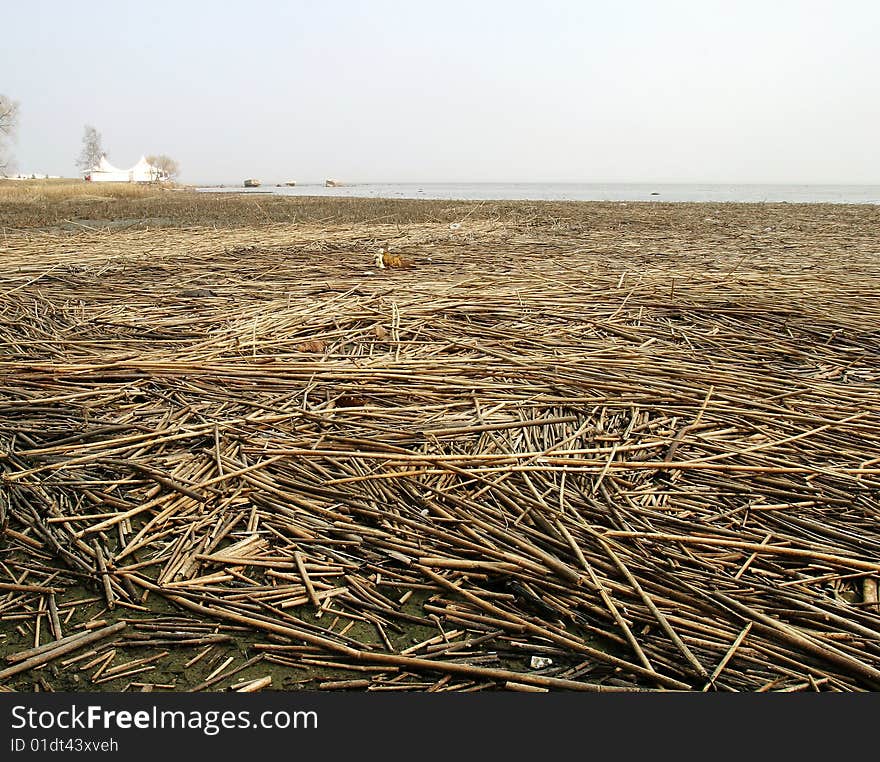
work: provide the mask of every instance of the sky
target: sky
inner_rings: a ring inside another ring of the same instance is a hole
[[[374,1],[330,0],[166,2],[28,0],[4,3],[0,36],[0,92],[20,102],[20,123],[13,151],[20,171],[74,176],[85,124],[97,126],[110,162],[127,169],[144,154],[165,153],[179,161],[183,182],[236,184],[246,177],[307,182],[336,178],[349,182],[585,182],[880,183],[880,78],[880,3],[866,0],[712,0],[674,1],[512,0]]]

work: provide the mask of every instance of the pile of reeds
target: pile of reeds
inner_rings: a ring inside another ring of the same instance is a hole
[[[869,690],[880,689],[880,390],[880,308],[875,254],[862,229],[829,225],[826,236],[707,230],[704,239],[671,233],[657,252],[657,232],[618,234],[565,229],[519,231],[484,223],[449,227],[306,229],[97,234],[7,238],[0,281],[0,462],[1,472],[0,628],[8,655],[0,677],[16,687],[71,687],[62,675],[76,667],[86,688],[235,688],[292,687],[446,690],[514,689]],[[390,241],[417,264],[412,271],[371,271],[374,244]],[[196,680],[179,681],[163,666],[183,649]]]

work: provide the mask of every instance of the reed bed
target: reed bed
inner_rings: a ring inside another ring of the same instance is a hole
[[[318,195],[311,197],[289,197],[263,192],[198,192],[190,187],[120,183],[90,183],[74,180],[0,181],[0,230],[44,228],[50,232],[132,228],[178,227],[183,226],[224,228],[272,224],[318,224],[455,222],[465,215],[470,219],[527,219],[545,206],[554,215],[559,208],[572,205],[516,204],[505,202],[486,203],[330,197]]]
[[[757,228],[748,208],[585,205],[580,218],[519,226],[489,219],[397,225],[266,225],[252,228],[9,234],[0,248],[0,469],[0,630],[7,654],[0,681],[20,690],[71,688],[65,674],[77,669],[79,689],[252,691],[284,687],[379,691],[569,690],[856,691],[880,689],[880,390],[880,314],[874,210],[794,207],[769,210],[773,229]],[[380,243],[414,261],[413,269],[375,271],[371,262]],[[196,683],[163,666],[183,655]]]

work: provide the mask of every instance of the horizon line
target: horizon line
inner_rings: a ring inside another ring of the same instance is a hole
[[[660,185],[757,186],[834,186],[857,187],[880,187],[880,179],[874,182],[832,181],[746,181],[668,180],[615,180],[611,181],[595,180],[403,180],[337,180],[339,187],[346,187],[370,185],[551,185],[637,185],[645,186]],[[180,184],[208,187],[232,186],[241,184],[244,180],[234,180],[203,182],[179,180]],[[295,187],[320,186],[324,187],[325,180],[296,181]],[[260,181],[266,186],[283,185],[283,180]]]

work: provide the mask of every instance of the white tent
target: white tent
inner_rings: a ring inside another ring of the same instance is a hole
[[[164,173],[157,167],[150,164],[143,155],[131,169],[122,170],[115,167],[102,155],[98,165],[84,174],[86,181],[101,182],[152,182],[167,179]]]
[[[132,182],[152,182],[160,180],[167,179],[162,171],[157,167],[149,163],[143,155],[138,162],[130,170]]]
[[[106,157],[102,155],[98,165],[85,173],[85,179],[90,181],[103,182],[130,182],[130,175],[128,171],[119,169],[110,164]]]

